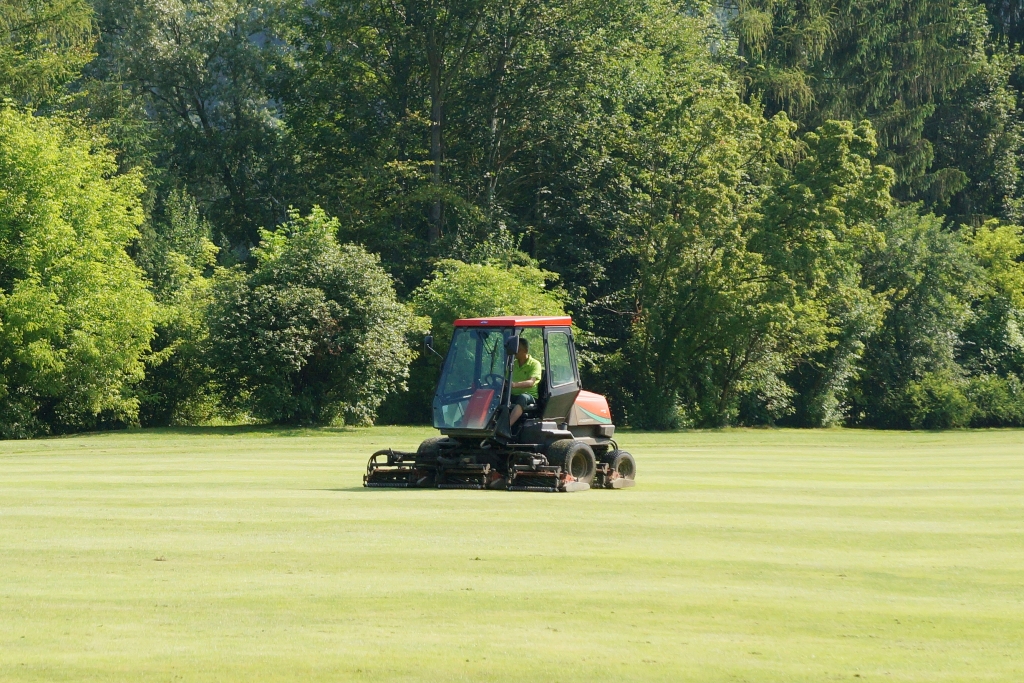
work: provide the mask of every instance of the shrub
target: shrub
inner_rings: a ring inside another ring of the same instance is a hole
[[[1005,378],[994,375],[987,375],[971,379],[967,389],[967,396],[974,408],[974,416],[971,422],[972,426],[989,427],[1024,426],[1024,386],[1018,377],[1012,376]]]
[[[405,340],[416,321],[407,308],[397,301],[393,284],[376,257],[357,245],[339,245],[336,238],[339,223],[317,208],[306,218],[292,211],[289,222],[276,232],[262,231],[254,270],[248,274],[239,267],[219,270],[210,317],[211,359],[233,404],[260,419],[287,424],[372,423],[385,396],[404,386],[413,354]]]
[[[947,373],[941,372],[926,373],[920,380],[909,382],[904,394],[904,413],[911,429],[938,429],[959,428],[968,426],[974,414],[974,408],[963,390],[963,382]]]

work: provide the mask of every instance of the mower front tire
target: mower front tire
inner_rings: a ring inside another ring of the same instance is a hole
[[[609,464],[612,471],[617,473],[622,479],[634,480],[636,473],[636,465],[635,460],[630,453],[622,450],[613,450],[602,458],[602,462]]]
[[[433,437],[425,440],[420,444],[415,455],[415,465],[417,472],[417,477],[416,485],[420,487],[432,487],[436,485],[438,468],[442,444],[450,441],[444,437]]]
[[[436,465],[440,452],[442,442],[447,442],[447,438],[443,437],[433,437],[425,440],[419,445],[416,455],[416,462],[419,464],[425,464]]]
[[[546,457],[551,465],[558,465],[578,482],[588,484],[592,482],[596,473],[596,458],[590,446],[580,441],[569,439],[563,439],[552,443],[548,448]]]

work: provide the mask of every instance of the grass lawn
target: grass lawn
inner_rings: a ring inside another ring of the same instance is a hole
[[[385,445],[412,449],[428,430],[382,428],[344,431],[206,430],[144,431],[0,444],[0,681],[785,681],[1024,681],[1024,431],[913,433],[745,430],[671,434],[623,433],[620,441],[638,458],[637,488],[564,494],[362,489],[361,476],[368,453]]]

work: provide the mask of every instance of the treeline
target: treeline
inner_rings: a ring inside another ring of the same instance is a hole
[[[430,328],[442,349],[455,317],[568,312],[575,318],[587,387],[609,394],[617,423],[653,429],[751,424],[917,428],[1024,425],[1024,11],[1015,2],[966,0],[398,0],[382,3],[312,0],[0,0],[0,437],[19,437],[137,424],[160,425],[242,420],[310,424],[428,421],[437,360],[417,353],[419,337]]]

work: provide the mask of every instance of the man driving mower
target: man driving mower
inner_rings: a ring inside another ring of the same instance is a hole
[[[513,491],[568,492],[597,488],[616,489],[634,486],[635,460],[614,441],[615,429],[606,397],[582,390],[569,316],[509,316],[490,318],[457,319],[432,402],[433,423],[442,435],[425,439],[414,453],[385,448],[371,455],[363,481],[366,487],[464,489],[504,489]],[[426,349],[433,349],[430,334],[424,339]],[[536,359],[530,354],[531,346],[537,353]]]
[[[511,376],[511,394],[514,405],[510,413],[510,425],[515,425],[526,409],[535,405],[538,398],[539,383],[542,376],[542,365],[540,361],[529,355],[529,343],[525,337],[520,336]]]

